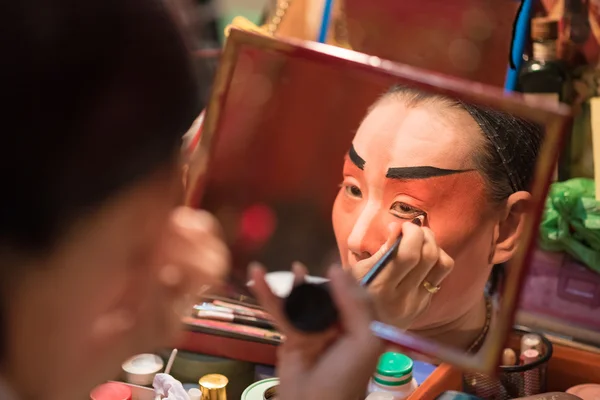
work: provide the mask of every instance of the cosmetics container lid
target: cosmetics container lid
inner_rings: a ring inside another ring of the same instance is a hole
[[[378,363],[376,372],[373,377],[374,381],[380,384],[388,386],[399,386],[410,382],[412,378],[413,362],[411,358],[403,354],[394,352],[385,352],[380,358]]]
[[[521,358],[525,364],[529,364],[534,362],[539,359],[540,355],[539,351],[535,349],[529,349],[525,351],[524,351]]]
[[[141,354],[132,357],[122,364],[122,368],[125,373],[125,380],[129,383],[142,386],[147,386],[152,384],[155,375],[161,371],[164,365],[163,360],[158,355],[152,354]]]
[[[542,348],[541,347],[541,339],[539,335],[535,334],[526,334],[522,336],[521,341],[521,353],[525,352],[526,350],[533,349],[537,350],[541,352]]]
[[[600,398],[600,384],[582,384],[569,388],[566,393],[574,395],[584,400],[595,400]]]
[[[202,377],[199,381],[200,389],[202,393],[202,400],[226,400],[226,387],[229,382],[225,376],[218,374],[210,374]]]
[[[190,399],[191,400],[201,400],[202,396],[202,393],[200,389],[197,388],[193,388],[188,391],[188,395]]]
[[[307,283],[305,282],[293,288],[291,292],[284,302],[284,311],[292,326],[303,332],[322,332],[333,326],[338,320],[338,312],[333,300],[329,291],[328,283],[316,284]]]
[[[279,378],[274,377],[262,380],[254,383],[247,387],[242,394],[241,400],[258,400],[273,399],[273,397],[266,397],[271,396],[270,389],[275,388],[279,385]]]
[[[90,394],[91,400],[132,400],[132,391],[127,385],[115,382],[110,382],[97,386]]]

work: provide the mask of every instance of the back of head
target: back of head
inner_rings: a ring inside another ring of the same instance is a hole
[[[103,204],[113,196],[164,167],[175,164],[181,137],[200,111],[199,92],[186,46],[164,3],[154,0],[20,0],[1,2],[0,13],[2,20],[0,79],[4,100],[1,111],[0,174],[3,190],[0,199],[0,316],[6,316],[7,296],[17,277],[25,273],[22,263],[11,261],[41,256],[51,251],[61,237],[76,221]],[[0,318],[0,337],[3,329]]]
[[[0,245],[29,251],[43,251],[50,246],[53,239],[81,213],[100,203],[114,193],[172,158],[181,135],[191,123],[199,110],[197,89],[184,44],[161,1],[129,0],[81,1],[77,0],[21,0],[3,2],[0,11],[2,26],[0,77],[5,101],[1,112],[0,177],[5,189],[0,204]]]

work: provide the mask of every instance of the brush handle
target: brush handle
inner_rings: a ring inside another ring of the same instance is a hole
[[[401,242],[402,237],[399,237],[385,254],[377,262],[367,273],[361,280],[360,283],[361,286],[368,286],[381,272],[386,266],[396,255]]]

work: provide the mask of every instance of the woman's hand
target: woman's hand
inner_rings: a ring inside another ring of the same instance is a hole
[[[162,282],[180,295],[196,295],[204,288],[208,286],[219,286],[229,271],[230,265],[230,253],[222,238],[222,232],[219,223],[210,213],[185,207],[179,207],[172,213],[168,235],[165,244],[165,265],[160,272]]]
[[[252,289],[260,303],[273,317],[279,328],[286,338],[285,343],[280,346],[278,354],[278,374],[280,378],[279,398],[284,400],[311,399],[343,400],[364,398],[369,378],[375,369],[378,357],[382,350],[382,343],[373,336],[369,328],[372,317],[370,304],[366,292],[360,288],[352,278],[339,268],[332,269],[329,274],[332,295],[340,314],[340,325],[325,332],[316,334],[305,334],[294,329],[283,313],[282,299],[274,295],[265,281],[265,270],[255,266],[250,268],[250,277],[254,282]],[[294,269],[298,281],[306,273],[297,264]]]
[[[172,345],[180,333],[181,317],[190,314],[198,293],[206,286],[212,287],[221,285],[229,269],[229,251],[220,236],[220,229],[216,220],[209,213],[180,206],[171,215],[160,245],[154,250],[148,264],[140,262],[139,270],[132,271],[126,292],[112,310],[99,318],[93,329],[97,340],[114,345],[110,338],[129,332],[131,336],[131,345],[143,351],[162,342],[166,346]]]
[[[377,260],[390,248],[402,231],[402,239],[396,257],[379,275],[368,287],[375,303],[378,317],[381,321],[404,329],[409,328],[414,321],[426,312],[432,297],[441,286],[443,281],[454,268],[454,260],[437,245],[433,232],[428,228],[409,222],[403,224],[390,234],[390,238],[373,258]]]

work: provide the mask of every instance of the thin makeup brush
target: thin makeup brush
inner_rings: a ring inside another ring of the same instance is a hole
[[[373,266],[365,275],[361,280],[360,283],[361,286],[365,287],[369,286],[372,281],[382,272],[389,262],[393,260],[396,255],[402,239],[401,235],[393,244],[390,248]],[[422,226],[424,221],[424,215],[420,215],[412,220],[412,223],[419,226]]]

